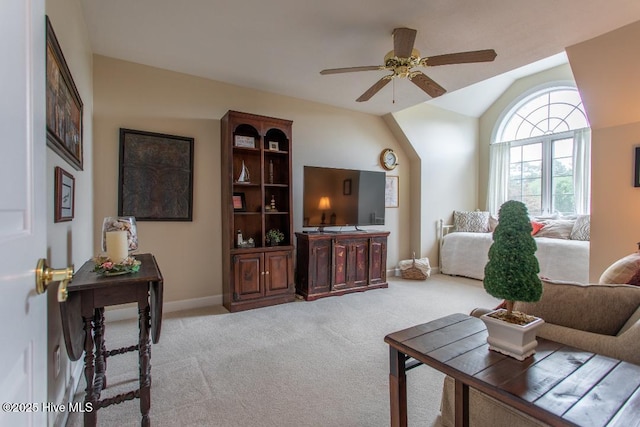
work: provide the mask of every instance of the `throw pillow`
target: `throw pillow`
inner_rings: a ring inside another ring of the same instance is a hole
[[[533,221],[531,221],[532,230],[531,235],[536,235],[544,226],[544,224],[539,222]]]
[[[542,237],[564,239],[569,239],[572,230],[575,222],[575,220],[547,220],[542,222],[544,226],[536,235],[536,237]]]
[[[499,223],[499,221],[497,217],[493,215],[490,215],[489,220],[489,230],[490,232],[494,232]]]
[[[573,240],[590,241],[590,215],[581,215],[577,218],[569,237]]]
[[[640,285],[640,253],[636,252],[622,258],[615,262],[604,271],[600,277],[599,282],[601,284],[629,284]]]
[[[489,212],[483,211],[454,211],[454,226],[456,232],[489,232]]]

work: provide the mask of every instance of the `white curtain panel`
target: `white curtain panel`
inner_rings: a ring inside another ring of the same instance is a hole
[[[501,205],[508,200],[509,175],[510,153],[510,142],[501,142],[499,143],[494,143],[490,145],[490,154],[489,177],[487,196],[487,208],[490,213],[497,214]]]
[[[574,175],[574,191],[576,211],[577,214],[590,214],[590,194],[591,172],[591,132],[590,128],[584,128],[575,131],[574,136],[573,153]]]

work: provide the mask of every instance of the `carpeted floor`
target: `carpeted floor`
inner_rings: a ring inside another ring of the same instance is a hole
[[[300,427],[305,426],[368,427],[389,425],[388,368],[388,347],[383,340],[386,334],[457,312],[467,313],[475,307],[494,307],[499,302],[485,292],[480,281],[436,274],[426,281],[413,281],[391,278],[389,288],[322,299],[312,302],[303,301],[231,314],[222,307],[217,307],[165,314],[160,342],[152,347],[152,387],[151,422],[153,426],[231,426]],[[423,365],[408,373],[409,426],[439,426],[439,411],[443,374]],[[137,388],[137,352],[108,358],[108,388],[102,393],[102,399]],[[140,426],[138,399],[101,409],[98,413],[98,426]],[[133,320],[107,323],[106,340],[108,349],[135,344],[137,337],[137,323]],[[82,426],[82,414],[71,413],[66,426]],[[82,401],[86,384],[81,379],[76,398]]]

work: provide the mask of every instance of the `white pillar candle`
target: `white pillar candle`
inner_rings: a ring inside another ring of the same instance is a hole
[[[115,264],[120,263],[128,257],[128,250],[127,231],[110,231],[106,233],[106,241],[107,255]]]

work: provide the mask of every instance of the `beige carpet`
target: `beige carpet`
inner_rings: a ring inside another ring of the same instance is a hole
[[[160,342],[152,347],[152,402],[150,415],[153,426],[243,426],[294,427],[309,426],[364,427],[389,426],[388,366],[388,347],[383,340],[386,334],[457,312],[467,313],[475,307],[494,307],[498,301],[485,293],[481,281],[435,275],[426,281],[413,281],[391,278],[389,288],[307,302],[303,301],[231,314],[221,306],[168,314],[164,317]],[[443,374],[422,365],[408,373],[409,426],[439,426],[439,409]],[[102,394],[103,399],[137,387],[137,352],[108,358],[108,387]],[[140,424],[138,399],[98,410],[98,426],[136,426]],[[134,320],[107,323],[106,336],[108,349],[131,345],[137,341],[137,324]],[[67,426],[82,426],[82,415],[70,414]],[[76,399],[83,400],[86,384],[81,380]]]

